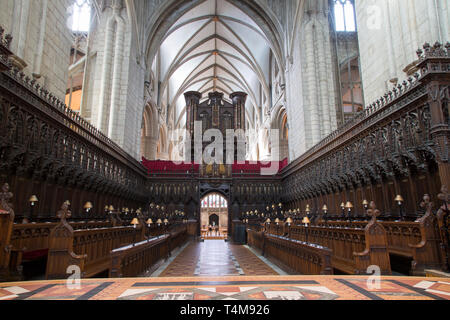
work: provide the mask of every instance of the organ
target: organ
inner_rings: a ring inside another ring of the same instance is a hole
[[[230,177],[232,173],[232,163],[239,162],[244,162],[246,157],[245,123],[245,107],[247,94],[242,92],[236,92],[231,94],[228,102],[224,97],[224,93],[216,92],[209,93],[208,98],[201,103],[202,93],[192,91],[185,93],[187,116],[187,122],[186,126],[188,134],[191,138],[186,140],[185,150],[191,150],[186,155],[186,162],[196,163],[200,162],[201,166],[200,171],[202,176],[211,176],[216,177],[225,176]],[[211,151],[207,150],[208,145],[218,141],[214,139],[209,139],[208,130],[218,130],[209,132],[215,136],[220,132],[223,138],[223,148]],[[227,156],[227,146],[228,130],[233,130],[235,134],[233,143],[234,153]],[[205,151],[209,155],[214,159],[218,159],[218,161],[209,161],[199,154],[205,155]],[[194,142],[201,137],[202,139],[201,150],[197,148],[201,145]]]

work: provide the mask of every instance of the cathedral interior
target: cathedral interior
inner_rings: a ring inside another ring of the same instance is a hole
[[[450,166],[449,159],[450,125],[450,0],[0,0],[0,300],[450,300]]]

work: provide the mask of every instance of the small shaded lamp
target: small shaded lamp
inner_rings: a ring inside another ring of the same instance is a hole
[[[166,217],[163,222],[164,222],[165,225],[168,225],[169,223],[168,219]]]
[[[293,222],[292,218],[290,217],[288,217],[286,221],[286,222],[288,225],[289,228],[290,226]]]
[[[125,216],[127,216],[130,211],[128,207],[127,206],[124,210]]]
[[[353,204],[349,201],[348,201],[345,206],[345,207],[348,211],[348,220],[351,221],[352,221],[352,219],[351,212],[353,208]]]
[[[112,214],[114,210],[114,208],[111,204],[108,209],[110,214]]]
[[[404,221],[403,210],[402,211],[404,201],[403,197],[401,195],[397,195],[395,199],[394,200],[397,204],[399,206],[400,220],[403,221]]]
[[[308,216],[310,212],[310,207],[308,203],[305,210],[307,216]]]
[[[367,211],[369,207],[369,203],[366,199],[364,201],[363,199],[362,205],[363,203],[364,210]]]
[[[131,226],[132,224],[135,230],[138,224],[139,226],[139,222],[137,218],[134,218],[131,223]]]
[[[271,222],[270,218],[269,217],[266,221],[266,224],[270,224]]]
[[[277,217],[275,220],[276,225],[278,226],[278,225],[280,221],[279,217],[278,219]]]
[[[341,218],[344,219],[345,217],[345,204],[343,201],[340,206],[342,211],[342,213]]]
[[[38,201],[39,201],[36,195],[32,195],[29,200],[30,204],[30,214],[29,218],[31,219],[33,216],[34,208],[35,208]],[[24,219],[24,223],[28,223],[29,222],[27,218],[25,217]]]
[[[35,206],[38,201],[39,201],[36,195],[32,195],[29,200],[30,204],[32,207]]]
[[[328,216],[327,218],[328,208],[326,204],[325,204],[322,209],[323,213],[323,216],[326,223],[328,218]]]
[[[308,227],[310,223],[310,220],[309,219],[306,215],[303,219],[302,223],[304,224],[306,228],[305,231],[305,239],[306,241],[304,242],[308,242]]]
[[[160,219],[158,219],[157,222],[158,227],[162,224],[162,220]]]
[[[146,224],[148,225],[149,229],[153,223],[152,219],[150,217],[146,222]]]
[[[93,206],[91,202],[87,202],[84,206],[84,209],[87,215],[91,210],[92,210]]]
[[[306,216],[305,216],[302,221],[303,225],[304,224],[307,228],[310,223],[310,219]]]

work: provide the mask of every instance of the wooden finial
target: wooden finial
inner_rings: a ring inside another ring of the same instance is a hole
[[[61,208],[61,210],[57,212],[57,217],[61,219],[61,221],[65,221],[66,219],[71,217],[71,211],[68,210],[68,203],[66,202],[64,202]]]
[[[433,204],[429,195],[427,194],[425,194],[423,198],[423,200],[420,205],[421,207],[426,209],[428,214],[428,211],[431,211]]]
[[[445,211],[449,211],[448,203],[450,202],[450,194],[448,193],[448,189],[446,185],[443,185],[441,189],[441,193],[438,195],[438,199],[444,202],[444,203],[441,208],[441,209]]]
[[[369,207],[369,209],[367,211],[367,215],[372,217],[372,220],[376,220],[377,217],[380,216],[381,212],[376,208],[376,205],[374,201],[371,201]]]
[[[2,187],[0,194],[0,205],[3,209],[4,210],[8,211],[12,211],[12,206],[10,202],[10,201],[13,197],[13,195],[10,191],[9,193],[10,188],[8,183],[5,183]]]

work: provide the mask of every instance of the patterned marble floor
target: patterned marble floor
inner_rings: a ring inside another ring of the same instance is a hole
[[[80,287],[69,287],[65,281],[45,281],[14,283],[0,283],[0,300],[450,300],[450,282],[448,278],[385,277],[380,280],[379,287],[372,287],[368,277],[363,276],[235,276],[233,277],[201,277],[179,278],[140,278],[118,279],[90,279],[82,280]]]
[[[244,246],[234,245],[228,243],[222,240],[205,240],[205,242],[193,242],[175,258],[173,262],[160,274],[160,277],[178,277],[201,276],[218,276],[269,275],[277,275],[279,274]]]

